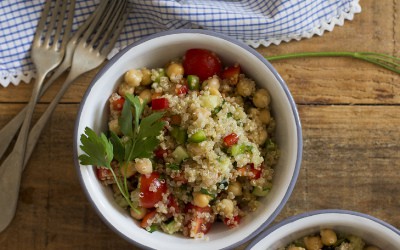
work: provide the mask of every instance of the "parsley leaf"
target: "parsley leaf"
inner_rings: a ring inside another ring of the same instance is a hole
[[[84,154],[79,156],[80,163],[83,165],[89,165],[102,166],[106,167],[111,168],[110,165],[113,158],[113,145],[106,137],[103,132],[98,137],[93,130],[86,126],[84,134],[81,135],[80,140],[82,144],[80,147],[86,154],[85,156]]]
[[[129,104],[134,107],[135,117],[135,131],[137,134],[137,132],[139,128],[139,120],[142,114],[144,107],[140,101],[140,99],[128,93],[127,95],[126,93],[126,99],[127,99]],[[132,124],[132,119],[131,122]]]
[[[132,137],[126,142],[125,147],[125,161],[131,161],[137,158],[148,158],[152,156],[155,148],[159,143],[159,141],[157,138],[164,126],[164,122],[160,121],[164,114],[164,112],[157,112],[153,113],[146,117],[139,119],[143,111],[145,104],[142,104],[137,96],[127,94],[126,98],[132,106],[133,105],[135,113],[135,126]]]
[[[125,147],[118,136],[114,133],[115,132],[110,131],[110,137],[109,139],[113,146],[113,151],[114,157],[117,161],[122,162],[124,161],[125,157]]]
[[[161,130],[164,126],[164,123],[160,121],[164,114],[163,112],[156,112],[142,119],[141,123],[140,124],[140,129],[138,135],[138,139],[139,141],[149,137],[154,137],[159,135]]]
[[[127,94],[122,111],[118,121],[122,132],[124,136],[124,139],[119,138],[114,132],[110,131],[110,137],[109,139],[102,133],[98,136],[93,130],[87,127],[85,129],[85,133],[81,135],[80,139],[82,144],[80,148],[86,153],[79,156],[80,163],[83,165],[103,166],[110,170],[121,193],[131,208],[135,210],[137,209],[132,203],[129,196],[129,191],[127,187],[127,178],[124,176],[120,178],[115,174],[114,170],[111,166],[111,161],[114,159],[119,162],[120,170],[128,163],[138,158],[149,158],[153,156],[153,152],[159,143],[158,137],[165,124],[160,120],[164,114],[163,112],[155,112],[141,119],[145,104],[141,102],[139,98],[130,94]]]
[[[79,156],[80,164],[85,165],[103,166],[110,170],[114,178],[119,189],[129,205],[133,208],[133,206],[130,200],[128,191],[124,189],[120,179],[116,177],[116,174],[111,166],[111,162],[114,156],[113,151],[113,146],[112,142],[108,140],[106,136],[102,133],[98,136],[93,130],[86,126],[85,130],[85,134],[82,134],[80,138],[82,145],[79,147],[87,154],[83,154]]]
[[[131,109],[132,109],[131,103],[125,101],[122,109],[120,118],[118,120],[119,125],[122,133],[127,136],[132,136],[133,132],[132,127],[132,123],[133,117]]]

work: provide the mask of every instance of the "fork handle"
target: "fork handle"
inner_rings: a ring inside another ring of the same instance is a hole
[[[22,170],[23,170],[25,152],[33,111],[38,98],[40,89],[40,88],[48,71],[43,74],[38,74],[39,76],[34,85],[32,95],[27,109],[25,118],[13,150],[4,161],[0,167],[0,212],[0,232],[6,228],[14,217],[17,205]]]
[[[2,157],[9,146],[12,140],[16,134],[23,123],[28,106],[25,106],[21,111],[0,130],[0,136],[1,140],[0,149],[0,158]],[[39,97],[41,97],[58,77],[62,75],[71,65],[71,60],[64,60],[62,64],[58,67],[51,77],[45,83],[40,91]]]
[[[25,157],[24,166],[26,165],[31,155],[44,128],[47,122],[51,116],[55,109],[58,103],[67,90],[71,83],[80,75],[86,71],[86,70],[71,69],[71,70],[68,76],[57,94],[44,112],[39,119],[35,124],[30,131],[28,139]]]

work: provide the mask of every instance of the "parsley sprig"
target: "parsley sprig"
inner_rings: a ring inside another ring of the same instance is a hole
[[[98,135],[90,128],[86,127],[84,133],[80,136],[81,145],[80,147],[85,154],[79,155],[80,164],[85,165],[101,166],[109,169],[112,174],[121,193],[131,208],[136,210],[130,199],[126,175],[123,174],[122,180],[118,178],[114,170],[111,166],[113,158],[119,162],[120,173],[125,173],[129,163],[137,158],[149,158],[153,156],[153,152],[159,141],[157,137],[160,133],[165,123],[160,120],[164,114],[163,112],[155,112],[141,119],[145,105],[146,104],[137,97],[127,93],[121,115],[118,121],[121,131],[123,135],[123,139],[111,131],[108,139],[103,132]]]

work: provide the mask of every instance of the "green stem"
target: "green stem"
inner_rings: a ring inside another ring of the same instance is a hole
[[[400,74],[400,59],[395,57],[383,54],[378,53],[366,52],[304,52],[300,53],[293,53],[275,56],[264,57],[268,60],[271,61],[286,59],[306,57],[350,57],[362,60],[378,65],[394,72]]]
[[[126,176],[127,172],[127,164],[129,163],[125,162],[123,163],[124,173],[124,178],[123,176],[124,183],[123,181],[124,186],[124,190],[126,194],[129,194],[129,192],[127,184],[127,180]]]
[[[135,212],[139,213],[140,211],[136,208],[135,208],[131,202],[129,197],[128,192],[126,192],[122,186],[122,185],[116,175],[114,171],[110,165],[106,166],[108,167],[112,174],[121,193],[128,203],[131,208],[131,209],[135,210]]]
[[[123,187],[122,187],[120,182],[111,166],[109,166],[109,168],[115,180],[118,187],[121,192],[121,193],[127,201],[130,206],[132,206],[131,202],[130,201],[128,196],[127,198],[127,195],[124,190]]]
[[[303,52],[299,53],[293,53],[281,55],[273,56],[266,57],[267,60],[271,61],[285,59],[297,58],[306,57],[328,57],[326,56],[335,57],[342,56],[353,57],[354,55],[354,53],[350,52]]]

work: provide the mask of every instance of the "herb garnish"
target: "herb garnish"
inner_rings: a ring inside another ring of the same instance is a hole
[[[114,133],[110,131],[110,138],[107,138],[104,133],[96,134],[93,130],[88,127],[85,128],[84,134],[81,135],[80,140],[82,145],[79,147],[86,153],[79,156],[80,164],[85,165],[101,166],[107,168],[112,174],[121,193],[131,208],[136,210],[129,197],[129,193],[126,175],[121,175],[124,177],[119,179],[111,165],[113,158],[119,162],[120,173],[124,173],[129,162],[137,158],[149,158],[153,156],[153,151],[159,143],[158,137],[164,125],[161,119],[164,113],[158,112],[153,113],[148,116],[141,119],[145,104],[141,102],[139,98],[128,93],[118,122],[124,136],[123,140]]]
[[[350,57],[366,61],[377,65],[399,74],[400,74],[400,58],[398,58],[393,56],[380,53],[366,52],[304,52],[302,53],[294,53],[275,56],[270,56],[266,57],[267,60],[272,61],[276,60],[293,58],[308,57],[327,57],[325,56],[334,57]]]

